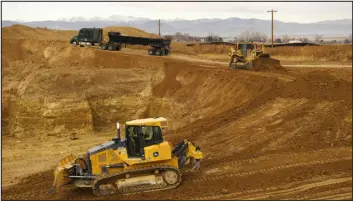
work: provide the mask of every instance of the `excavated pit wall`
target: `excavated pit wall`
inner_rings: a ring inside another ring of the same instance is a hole
[[[4,70],[3,101],[4,105],[2,109],[5,115],[3,120],[5,135],[21,137],[41,134],[52,135],[65,135],[70,132],[87,133],[102,131],[113,130],[115,121],[156,116],[165,116],[171,120],[172,130],[206,116],[214,115],[252,99],[270,88],[277,79],[259,76],[256,82],[251,81],[250,75],[245,72],[240,73],[205,68],[186,62],[171,60],[166,60],[156,57],[135,56],[116,54],[118,53],[71,46],[63,42],[18,40],[14,43],[10,40],[5,40],[4,45],[14,50],[5,52],[3,63]]]

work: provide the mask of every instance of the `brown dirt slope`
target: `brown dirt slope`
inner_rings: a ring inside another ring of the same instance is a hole
[[[34,28],[22,25],[13,25],[11,26],[2,28],[2,40],[7,39],[26,39],[47,40],[52,40],[57,41],[55,40],[64,41],[69,41],[72,36],[77,34],[77,31],[71,30],[70,31],[54,30],[43,28]]]
[[[163,57],[104,51],[92,48],[82,48],[68,45],[65,41],[19,39],[15,33],[13,37],[3,41],[2,80],[2,186],[2,199],[136,199],[326,199],[352,199],[352,73],[351,69],[290,68],[283,71],[254,72],[242,70],[231,70],[223,66],[202,64],[169,57]],[[44,195],[53,181],[52,172],[59,158],[71,153],[85,153],[88,148],[111,139],[115,135],[114,122],[154,116],[163,116],[168,118],[171,124],[165,138],[174,144],[185,138],[191,140],[201,147],[205,157],[201,164],[202,172],[184,172],[181,185],[173,190],[120,196],[95,197],[90,189],[80,189],[69,185],[53,196]],[[68,139],[72,132],[77,133],[78,139],[73,141]],[[227,189],[228,193],[222,194],[222,189]]]

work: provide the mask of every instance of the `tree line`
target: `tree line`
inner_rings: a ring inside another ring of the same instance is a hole
[[[306,37],[291,37],[286,34],[274,39],[274,43],[287,43],[294,40],[299,41],[305,43],[330,44],[339,44],[337,43],[346,44],[352,44],[352,34],[351,34],[343,40],[323,40],[323,35],[317,34],[313,37],[315,38],[311,40]],[[165,38],[170,39],[175,41],[198,42],[222,42],[225,40],[221,37],[213,34],[210,34],[206,37],[190,36],[190,34],[177,32],[173,35],[166,35]],[[266,42],[271,43],[271,37],[269,37],[265,34],[261,32],[254,32],[246,30],[227,42],[261,42],[265,43]]]

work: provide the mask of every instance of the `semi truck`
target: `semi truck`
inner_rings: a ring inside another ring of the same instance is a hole
[[[70,41],[70,44],[84,46],[88,45],[92,45],[101,44],[103,41],[103,29],[99,28],[83,28],[79,30],[78,35],[73,36]]]
[[[123,35],[119,32],[108,32],[109,41],[105,42],[103,38],[103,29],[99,28],[83,28],[79,30],[78,35],[72,37],[70,41],[71,44],[76,45],[84,46],[91,45],[93,46],[97,44],[104,50],[115,51],[119,51],[124,44],[149,46],[152,47],[148,49],[148,54],[151,55],[163,56],[171,54],[170,48],[171,40],[167,39],[159,38],[149,38],[143,37],[127,36]]]

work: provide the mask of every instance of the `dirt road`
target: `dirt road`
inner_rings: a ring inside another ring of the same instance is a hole
[[[255,72],[229,69],[224,64],[191,56],[174,54],[169,57],[152,57],[141,51],[124,49],[120,52],[111,52],[88,48],[73,47],[64,42],[11,39],[3,42],[2,134],[2,199],[96,199],[103,200],[138,199],[352,199],[352,68],[313,68],[289,67],[284,71]],[[185,138],[193,141],[200,146],[205,156],[201,164],[202,172],[184,172],[181,185],[173,190],[121,196],[94,197],[92,190],[67,186],[58,194],[51,196],[45,194],[53,181],[53,169],[59,158],[70,153],[84,153],[88,148],[111,139],[115,134],[115,122],[152,116],[165,116],[170,122],[170,131],[165,138],[174,144]],[[77,132],[78,140],[70,140],[69,135]]]

